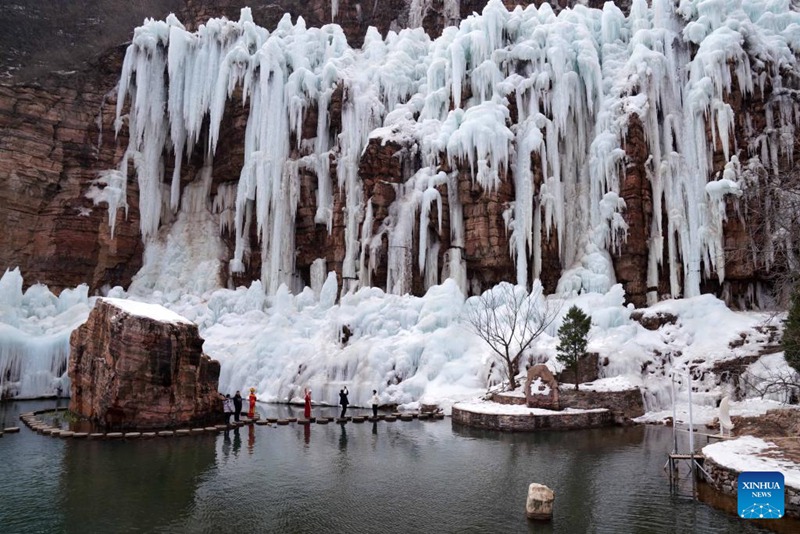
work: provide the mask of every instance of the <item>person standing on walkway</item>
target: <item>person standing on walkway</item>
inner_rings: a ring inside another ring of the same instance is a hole
[[[223,409],[226,420],[226,426],[230,424],[230,419],[234,411],[234,406],[233,401],[230,396],[231,395],[227,393],[223,401]]]
[[[373,414],[373,418],[377,418],[378,406],[380,401],[377,392],[377,390],[373,390],[373,396],[371,397],[371,401]]]
[[[348,391],[346,387],[341,390],[339,395],[340,397],[340,403],[339,403],[342,407],[341,415],[340,418],[345,418],[346,411],[349,404],[348,395]]]
[[[255,407],[257,400],[255,393],[255,388],[250,388],[248,419],[255,419]]]
[[[234,410],[234,419],[236,422],[240,421],[240,417],[242,409],[242,401],[243,403],[242,397],[239,390],[237,390],[233,398]]]
[[[306,387],[304,398],[305,405],[304,406],[304,419],[310,419],[311,415],[311,390]]]

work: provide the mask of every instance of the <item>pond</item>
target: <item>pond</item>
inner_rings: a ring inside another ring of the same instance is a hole
[[[670,491],[663,468],[673,435],[669,428],[652,426],[522,434],[509,434],[452,427],[449,417],[442,421],[423,421],[246,427],[226,433],[125,442],[66,440],[38,435],[23,426],[19,434],[6,434],[0,441],[0,528],[4,533],[57,532],[344,532],[348,533],[471,532],[763,532],[757,525]],[[552,523],[529,523],[524,516],[527,487],[533,481],[552,487],[557,495]],[[18,413],[55,406],[54,400],[0,403],[1,426],[19,426]],[[303,409],[259,404],[262,416],[300,415]],[[334,414],[334,409],[317,408],[314,415]]]

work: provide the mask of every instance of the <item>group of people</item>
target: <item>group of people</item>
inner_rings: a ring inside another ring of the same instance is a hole
[[[238,389],[232,398],[230,394],[226,394],[223,403],[223,409],[226,419],[226,423],[228,426],[232,415],[236,422],[240,421],[243,404],[243,399]],[[349,405],[348,391],[345,386],[339,393],[339,404],[341,407],[341,413],[340,418],[345,418],[347,409]],[[308,420],[311,416],[311,390],[307,387],[304,392],[304,417]],[[255,388],[250,388],[248,418],[253,419],[255,416],[255,406],[257,399],[255,392]],[[373,417],[377,417],[377,414],[380,401],[377,390],[373,390],[373,394],[370,400],[372,407]]]
[[[347,409],[349,405],[348,391],[346,386],[339,391],[339,404],[341,407],[341,411],[340,418],[345,418]],[[311,416],[311,390],[307,387],[304,392],[304,417],[308,420]],[[373,394],[370,400],[373,412],[373,417],[377,417],[377,414],[380,401],[377,390],[373,390]]]
[[[240,421],[243,404],[243,399],[238,389],[232,398],[230,394],[226,394],[223,403],[223,409],[226,419],[226,424],[229,425],[230,423],[231,416],[233,416],[235,421]],[[248,398],[249,402],[249,409],[247,417],[251,419],[255,418],[255,407],[257,400],[255,393],[255,388],[250,388],[250,394]]]

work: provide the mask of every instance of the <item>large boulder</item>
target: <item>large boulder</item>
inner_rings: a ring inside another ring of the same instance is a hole
[[[188,425],[208,421],[218,417],[222,410],[221,400],[217,391],[220,365],[202,352],[203,341],[195,324],[161,306],[116,299],[99,299],[86,322],[72,333],[70,343],[69,375],[71,382],[70,410],[108,429],[153,429]]]

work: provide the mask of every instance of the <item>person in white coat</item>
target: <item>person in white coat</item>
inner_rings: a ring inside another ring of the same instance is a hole
[[[230,396],[230,394],[226,394],[225,398],[223,402],[223,409],[226,419],[226,425],[230,425],[230,419],[234,411],[234,405],[233,400]]]
[[[378,407],[380,400],[376,390],[373,390],[373,394],[371,398],[371,401],[373,413],[373,417],[375,418],[377,417]]]

